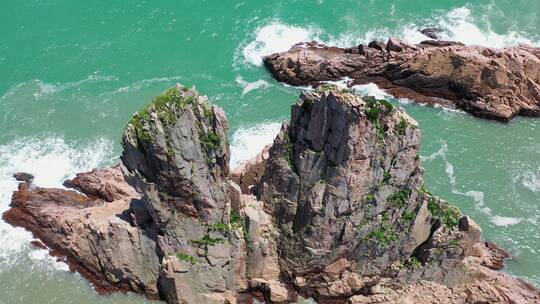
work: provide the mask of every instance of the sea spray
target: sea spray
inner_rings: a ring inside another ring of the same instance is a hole
[[[253,35],[252,40],[243,47],[242,52],[245,62],[258,66],[262,66],[262,58],[271,54],[286,51],[297,43],[315,40],[327,45],[342,47],[349,47],[362,43],[366,44],[374,40],[386,41],[390,37],[398,37],[410,43],[419,43],[430,38],[420,33],[421,28],[434,27],[441,30],[441,39],[457,41],[467,44],[499,48],[521,44],[540,45],[540,41],[535,41],[523,34],[515,31],[509,31],[505,33],[496,33],[488,21],[475,19],[472,14],[470,8],[464,6],[448,11],[441,15],[435,15],[431,18],[410,23],[402,24],[392,29],[381,27],[370,28],[363,32],[355,30],[338,34],[330,34],[316,25],[310,26],[291,25],[280,21],[272,21],[258,27]],[[485,25],[479,25],[480,21]]]
[[[25,172],[33,174],[35,184],[44,187],[61,187],[64,180],[73,177],[76,173],[90,170],[96,167],[112,163],[112,142],[103,138],[99,138],[83,143],[66,142],[62,137],[26,137],[0,146],[0,214],[9,209],[12,194],[17,188],[18,182],[11,176],[17,172]],[[36,263],[47,268],[53,268],[61,270],[67,270],[66,265],[49,256],[46,250],[30,249],[29,244],[33,238],[31,234],[22,228],[15,228],[0,219],[0,272],[16,265],[18,260],[25,254]]]
[[[234,168],[243,162],[252,158],[262,151],[263,148],[268,144],[272,142],[278,133],[281,127],[281,123],[275,122],[270,122],[244,128],[241,128],[234,133],[231,138],[231,168]]]

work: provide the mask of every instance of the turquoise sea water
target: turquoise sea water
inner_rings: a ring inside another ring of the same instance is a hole
[[[301,90],[277,84],[261,66],[261,56],[285,50],[298,41],[316,39],[331,44],[346,46],[393,35],[414,43],[425,39],[417,30],[422,27],[435,26],[443,28],[447,37],[467,43],[499,47],[521,43],[540,45],[540,2],[536,0],[506,1],[501,0],[479,1],[312,1],[86,1],[27,0],[0,2],[0,212],[6,210],[16,184],[10,177],[14,171],[27,171],[36,175],[36,183],[45,186],[60,186],[62,181],[77,172],[117,162],[120,149],[119,141],[122,129],[133,113],[157,94],[177,82],[194,84],[227,112],[230,122],[234,164],[253,155],[276,135],[280,122],[288,118],[290,107]],[[463,113],[394,100],[419,121],[423,135],[422,152],[426,184],[431,191],[454,203],[480,223],[487,239],[502,245],[515,256],[506,270],[540,286],[540,119],[518,118],[508,124],[480,120]],[[0,222],[0,303],[143,303],[138,296],[118,295],[99,297],[82,278],[67,271],[64,264],[56,262],[43,251],[29,247],[30,234]],[[364,93],[383,94],[371,85],[359,89]]]

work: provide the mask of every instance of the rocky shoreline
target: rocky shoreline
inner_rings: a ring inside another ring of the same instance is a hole
[[[334,81],[346,78],[353,79],[348,85],[375,83],[396,97],[405,98],[424,103],[436,103],[461,109],[478,117],[506,122],[517,116],[540,117],[540,48],[522,45],[500,49],[495,49],[478,46],[466,46],[459,42],[432,40],[427,40],[415,45],[409,44],[392,37],[386,43],[373,41],[367,45],[361,44],[355,47],[343,48],[322,45],[316,42],[300,43],[285,52],[271,55],[264,58],[265,65],[277,80],[292,85],[309,85],[316,86],[325,81]],[[436,39],[436,33],[429,32]]]
[[[268,303],[291,303],[304,296],[325,303],[540,303],[540,293],[532,285],[497,270],[501,269],[508,254],[493,244],[483,241],[481,228],[471,219],[424,188],[419,160],[420,132],[416,122],[400,109],[383,100],[360,97],[326,84],[311,92],[304,93],[292,108],[290,122],[284,124],[276,139],[256,157],[231,173],[229,166],[228,122],[224,112],[195,90],[178,85],[159,96],[146,108],[135,114],[123,132],[121,165],[80,174],[64,184],[76,190],[42,188],[32,183],[31,176],[19,174],[20,186],[13,196],[11,207],[2,217],[10,223],[29,230],[56,254],[65,257],[72,270],[79,272],[93,283],[100,292],[130,291],[171,303],[251,303],[255,297]]]

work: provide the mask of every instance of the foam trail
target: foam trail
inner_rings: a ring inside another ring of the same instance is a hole
[[[66,143],[61,137],[37,138],[33,137],[20,139],[0,146],[0,214],[9,209],[9,205],[13,191],[17,189],[18,183],[12,178],[12,174],[19,171],[31,173],[35,176],[34,180],[37,185],[47,187],[62,187],[63,181],[76,173],[89,170],[110,161],[112,148],[112,141],[100,139],[81,147]],[[21,228],[15,228],[3,221],[0,222],[0,272],[14,264],[25,254],[35,263],[47,268],[65,270],[69,270],[66,265],[49,256],[46,250],[29,250],[29,242],[33,239],[30,233]]]
[[[518,177],[520,179],[523,186],[534,192],[540,192],[540,165],[535,172],[533,171],[527,172],[522,175]]]
[[[173,76],[171,77],[155,77],[153,78],[140,80],[133,83],[127,86],[121,87],[112,92],[114,93],[112,94],[120,93],[124,93],[141,90],[142,89],[157,83],[169,83],[178,82],[183,80],[183,78],[179,76]]]
[[[231,168],[235,168],[243,162],[252,158],[258,154],[267,144],[272,143],[277,134],[278,134],[282,124],[277,122],[272,122],[239,129],[231,136]]]
[[[252,82],[248,82],[243,79],[243,78],[239,76],[239,77],[236,78],[236,82],[241,86],[243,87],[242,96],[243,96],[250,92],[261,88],[265,88],[270,86],[269,83],[264,80],[260,79],[256,81]]]
[[[64,83],[51,83],[45,82],[39,79],[35,79],[27,84],[28,85],[36,86],[37,90],[32,95],[37,99],[61,92],[72,88],[76,88],[82,85],[88,83],[89,83],[118,81],[118,77],[107,75],[103,75],[98,72],[94,72],[84,79],[77,81],[70,82]]]
[[[471,198],[474,200],[476,208],[487,216],[488,216],[491,222],[497,226],[508,226],[520,223],[523,219],[512,217],[507,217],[493,214],[492,210],[485,205],[485,194],[481,191],[470,190],[465,192],[457,190],[457,185],[456,178],[454,175],[454,167],[447,159],[448,146],[445,141],[441,140],[441,148],[437,151],[427,156],[422,156],[420,157],[422,161],[432,161],[438,158],[441,158],[445,164],[445,171],[449,179],[452,193]]]

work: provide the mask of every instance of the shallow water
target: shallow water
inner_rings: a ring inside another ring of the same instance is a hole
[[[120,149],[119,141],[122,129],[134,111],[146,104],[155,95],[177,82],[194,84],[227,112],[231,124],[232,165],[256,154],[279,130],[280,122],[288,118],[290,107],[301,90],[276,83],[261,65],[261,56],[288,49],[296,41],[315,39],[344,46],[395,35],[413,43],[425,39],[417,30],[431,25],[444,28],[448,38],[470,43],[499,47],[521,43],[540,44],[540,2],[536,0],[508,1],[331,1],[246,1],[234,3],[207,1],[150,1],[77,3],[67,0],[49,1],[30,0],[0,3],[0,199],[0,211],[6,210],[16,183],[9,176],[15,171],[26,171],[35,174],[37,184],[45,186],[60,186],[63,180],[77,172],[117,162]],[[537,224],[540,218],[540,120],[520,118],[506,124],[477,119],[463,113],[394,100],[405,108],[420,124],[422,132],[422,152],[426,185],[430,190],[458,206],[483,226],[486,238],[503,246],[515,256],[507,270],[540,286],[540,229]],[[67,267],[28,245],[31,235],[0,221],[0,303],[144,303],[140,297],[121,295],[99,297],[80,276],[67,272]],[[361,88],[362,93],[380,93],[372,86]]]

